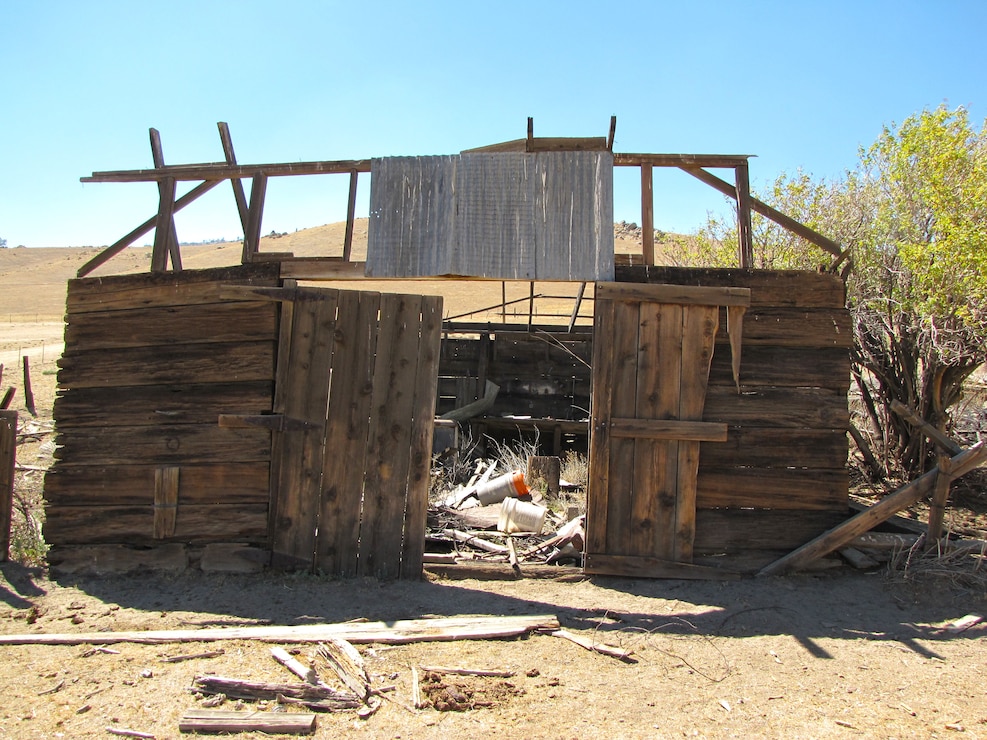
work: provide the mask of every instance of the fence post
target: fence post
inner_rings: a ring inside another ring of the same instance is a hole
[[[13,499],[16,450],[17,422],[17,412],[12,410],[0,410],[0,562],[7,561],[9,552]]]

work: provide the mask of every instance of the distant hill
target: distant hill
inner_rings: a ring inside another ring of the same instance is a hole
[[[67,282],[74,277],[81,266],[101,251],[105,247],[59,247],[29,248],[19,247],[0,249],[0,321],[12,317],[20,320],[57,319],[63,315]],[[279,235],[273,234],[262,237],[261,252],[289,252],[300,257],[341,256],[346,223],[333,223]],[[182,246],[182,259],[184,268],[197,269],[240,264],[242,245],[240,241]],[[151,247],[130,247],[91,274],[96,276],[145,272],[149,270]],[[618,254],[641,254],[641,233],[635,225],[624,222],[615,225],[615,249]],[[368,219],[364,218],[356,221],[354,228],[353,260],[365,259],[366,254]]]

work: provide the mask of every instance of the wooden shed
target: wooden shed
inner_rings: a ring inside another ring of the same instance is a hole
[[[481,395],[488,379],[502,387],[494,407],[474,423],[479,429],[537,427],[557,449],[564,435],[589,436],[586,572],[683,578],[752,571],[814,538],[848,516],[847,395],[852,336],[842,280],[833,273],[689,269],[601,262],[599,224],[590,219],[589,249],[573,259],[584,285],[610,273],[584,296],[594,301],[594,328],[443,324],[441,299],[409,294],[299,286],[297,279],[361,279],[369,269],[349,254],[312,261],[257,252],[266,179],[273,174],[350,174],[350,239],[356,176],[371,169],[367,161],[240,166],[226,146],[228,163],[94,174],[90,181],[157,181],[161,192],[151,273],[70,281],[56,406],[57,460],[45,479],[46,536],[54,561],[128,556],[182,563],[221,561],[232,553],[282,567],[314,568],[334,575],[417,578],[421,572],[434,416]],[[251,198],[238,194],[245,231],[243,266],[183,271],[173,225],[175,180],[203,181],[192,191],[252,177]],[[646,199],[651,166],[664,164],[715,179],[702,166],[736,167],[740,221],[760,204],[746,191],[746,157],[683,155],[613,155],[603,139],[603,160],[641,168]],[[528,138],[520,150],[602,148],[598,141],[565,144]],[[396,262],[378,259],[376,268],[396,277],[414,254],[402,245]],[[438,250],[435,263],[414,274],[432,275],[461,258]],[[388,240],[400,242],[400,214],[389,213]],[[607,182],[584,191],[588,200],[611,191]],[[522,241],[541,243],[537,218]],[[447,212],[417,203],[415,214]],[[741,262],[751,233],[741,228]]]

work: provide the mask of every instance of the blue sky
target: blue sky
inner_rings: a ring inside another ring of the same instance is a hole
[[[151,167],[148,128],[160,129],[166,162],[173,164],[222,160],[216,121],[228,121],[239,161],[251,163],[447,153],[524,136],[527,117],[533,116],[536,136],[605,136],[611,114],[618,117],[615,151],[752,154],[751,175],[755,189],[799,168],[823,177],[835,177],[855,163],[858,147],[873,142],[884,125],[940,104],[966,107],[977,126],[987,115],[987,44],[983,43],[987,4],[984,0],[711,2],[428,2],[300,0],[219,2],[174,0],[162,3],[0,1],[0,235],[12,246],[77,246],[110,244],[157,210],[156,187],[144,184],[81,184],[78,179],[94,171]],[[291,231],[345,218],[346,176],[275,178],[269,185],[263,230]],[[656,227],[687,233],[701,224],[708,210],[724,211],[724,198],[680,172],[655,171]],[[231,191],[224,185],[177,216],[182,241],[241,236]],[[615,217],[640,221],[637,169],[621,168],[615,174]],[[361,178],[360,210],[365,214],[369,185]]]

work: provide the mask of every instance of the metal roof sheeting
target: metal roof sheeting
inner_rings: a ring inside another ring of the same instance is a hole
[[[367,277],[415,277],[457,275],[503,279],[536,280],[611,281],[614,274],[612,153],[605,151],[568,151],[536,153],[481,153],[446,156],[380,158],[372,160]]]

